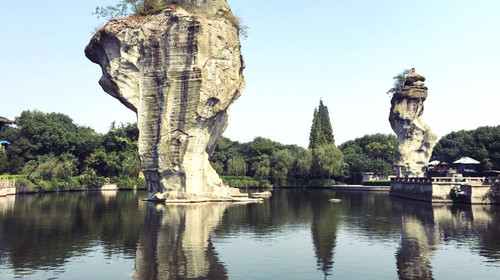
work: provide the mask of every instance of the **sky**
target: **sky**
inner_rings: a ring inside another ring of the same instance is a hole
[[[406,69],[414,67],[418,73],[425,76],[429,95],[425,103],[424,120],[439,137],[458,130],[500,125],[500,16],[500,0],[430,0],[412,1],[390,0],[321,0],[309,1],[287,0],[227,0],[233,11],[248,28],[248,38],[242,41],[242,51],[246,64],[245,75],[246,87],[241,96],[230,108],[231,116],[228,127],[223,135],[235,141],[246,142],[260,136],[284,143],[307,147],[314,108],[318,106],[320,98],[328,106],[336,144],[374,133],[393,133],[388,120],[391,99],[385,92],[394,85],[392,77]],[[24,109],[68,114],[77,124],[94,128],[98,132],[105,133],[113,121],[124,124],[137,121],[135,114],[102,90],[98,84],[101,73],[100,67],[86,59],[84,49],[97,28],[106,22],[92,14],[96,6],[115,4],[119,0],[24,0],[20,1],[4,1],[0,14],[0,115],[14,120]]]

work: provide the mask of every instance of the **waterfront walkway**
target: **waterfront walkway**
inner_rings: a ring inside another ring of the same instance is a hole
[[[374,186],[354,185],[335,185],[330,187],[332,190],[349,191],[372,191],[389,192],[390,190],[390,186]]]

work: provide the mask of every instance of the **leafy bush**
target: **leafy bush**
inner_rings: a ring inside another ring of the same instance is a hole
[[[497,183],[489,189],[483,198],[483,203],[492,203],[499,204],[500,202],[500,183]]]
[[[136,185],[136,180],[132,179],[134,178],[124,177],[125,176],[116,178],[116,183],[119,189],[133,189]]]
[[[247,172],[247,164],[245,160],[243,158],[239,157],[233,157],[235,158],[230,158],[227,163],[227,170],[226,174],[230,176],[244,176]]]
[[[95,170],[88,168],[84,173],[84,174],[80,176],[80,182],[86,187],[91,188],[95,188],[103,186],[105,182],[105,177],[99,176],[97,176]]]
[[[146,189],[147,186],[145,178],[142,178],[142,177],[138,179],[137,182],[137,189]]]
[[[225,184],[230,185],[228,186],[236,188],[257,187],[266,187],[270,186],[270,185],[269,181],[265,180],[258,181],[251,177],[247,176],[222,176],[221,178]]]
[[[289,187],[329,187],[336,184],[336,181],[332,179],[288,179],[287,182],[286,186]]]
[[[9,176],[11,177],[16,177],[16,192],[19,193],[26,193],[35,192],[34,184],[24,176],[20,175]]]

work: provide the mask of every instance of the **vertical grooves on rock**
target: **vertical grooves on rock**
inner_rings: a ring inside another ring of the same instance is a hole
[[[170,198],[181,198],[186,195],[209,194],[227,196],[230,189],[212,187],[223,186],[218,176],[209,165],[207,154],[212,152],[217,139],[223,132],[227,124],[227,109],[239,95],[244,85],[242,71],[244,64],[241,55],[236,29],[225,20],[206,16],[202,14],[194,15],[182,9],[174,10],[167,10],[157,14],[138,19],[115,20],[104,27],[91,41],[86,51],[87,56],[101,65],[103,71],[102,86],[113,96],[126,101],[135,109],[138,116],[139,138],[139,152],[141,160],[141,167],[146,179],[150,196],[160,193]],[[206,3],[211,6],[210,11],[204,5],[199,11],[214,13],[231,12],[224,0],[209,1],[193,0],[195,4]],[[107,32],[116,37],[115,41],[106,39]]]

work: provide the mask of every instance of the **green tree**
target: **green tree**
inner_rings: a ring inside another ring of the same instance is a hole
[[[271,172],[271,162],[270,157],[266,154],[265,154],[261,156],[253,159],[253,161],[251,164],[251,171],[253,174],[253,176],[256,180],[261,181],[266,180],[268,179]]]
[[[293,177],[297,179],[307,179],[311,177],[311,172],[313,161],[313,155],[311,150],[301,149],[297,152],[297,153],[295,161],[293,166],[292,173]]]
[[[4,152],[0,151],[0,175],[1,175],[7,172],[8,168],[8,161],[7,154]]]
[[[349,183],[361,183],[361,172],[374,172],[378,174],[391,174],[393,171],[392,165],[396,161],[397,155],[397,139],[394,135],[378,134],[371,134],[345,142],[339,147],[343,153],[345,161],[348,165],[349,169]]]
[[[71,154],[76,158],[74,162],[78,167],[79,171],[84,169],[80,164],[97,146],[99,142],[98,134],[88,127],[81,127],[73,123],[73,121],[69,116],[58,113],[44,113],[36,111],[23,111],[20,116],[16,118],[17,127],[8,127],[2,131],[0,135],[2,139],[8,139],[12,144],[7,151],[7,155],[9,163],[8,172],[13,174],[20,173],[24,165],[31,160],[37,160],[42,156],[51,155],[55,157],[60,157],[66,154]]]
[[[334,139],[327,106],[324,105],[322,100],[320,100],[319,107],[314,109],[312,126],[311,127],[309,139],[309,149],[313,149],[320,146],[330,144],[334,144]]]
[[[255,157],[259,157],[265,155],[271,156],[277,150],[284,147],[279,143],[266,138],[260,137],[256,137],[253,141],[246,143],[242,143],[240,147],[240,153],[246,158],[251,160]]]
[[[328,179],[343,176],[347,166],[345,164],[342,152],[333,144],[328,144],[316,148],[312,150],[313,158],[313,170],[315,178]]]
[[[226,174],[230,176],[245,176],[247,172],[247,164],[245,160],[243,158],[239,157],[233,157],[235,158],[230,158],[227,163],[227,169]]]
[[[309,141],[309,149],[313,149],[322,145],[328,144],[327,143],[327,141],[322,129],[321,125],[321,121],[319,115],[318,110],[315,108],[313,115],[313,120],[310,132]]]
[[[286,182],[295,159],[292,153],[288,149],[284,149],[278,151],[273,154],[272,159],[272,172],[271,170],[272,175],[273,183],[279,186],[286,186]]]
[[[334,144],[334,138],[331,124],[328,109],[328,107],[324,105],[322,100],[320,98],[320,103],[318,109],[318,116],[320,120],[321,125],[321,129],[326,139],[326,143],[329,144]]]
[[[225,170],[227,165],[228,159],[238,157],[244,157],[240,153],[241,147],[240,143],[236,141],[231,141],[229,138],[221,136],[218,140],[217,144],[212,154],[209,159],[212,166],[216,171],[220,175],[227,175]]]
[[[449,133],[441,138],[436,145],[433,152],[432,159],[450,163],[462,157],[467,156],[480,161],[480,170],[488,170],[492,169],[496,170],[500,170],[500,126],[485,126],[472,130],[463,130]]]
[[[395,93],[404,87],[406,81],[406,77],[411,73],[411,69],[406,69],[397,75],[393,77],[394,82],[393,87],[386,92],[386,93],[391,95]]]

